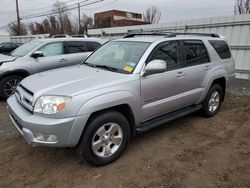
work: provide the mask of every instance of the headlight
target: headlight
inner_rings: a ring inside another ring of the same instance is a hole
[[[63,110],[67,105],[70,102],[71,98],[72,97],[60,96],[42,96],[35,102],[34,112],[38,113],[47,114],[55,114]]]

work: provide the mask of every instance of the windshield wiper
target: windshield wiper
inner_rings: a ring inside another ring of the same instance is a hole
[[[107,70],[115,72],[119,72],[119,69],[105,65],[95,65],[96,68],[106,69]]]
[[[90,67],[96,68],[96,65],[86,62],[81,63]]]

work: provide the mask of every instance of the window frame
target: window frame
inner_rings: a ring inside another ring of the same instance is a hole
[[[203,65],[209,63],[211,63],[211,58],[208,50],[207,47],[203,41],[198,39],[184,39],[180,41],[181,43],[181,51],[182,55],[183,67],[189,67]],[[208,57],[208,62],[188,64],[187,63],[186,59],[185,44],[186,41],[193,41],[198,42],[202,45],[203,45]]]
[[[152,57],[156,51],[166,44],[166,43],[173,42],[177,42],[179,46],[179,50],[177,51],[179,51],[178,56],[179,54],[178,60],[179,58],[178,66],[174,69],[168,69],[168,66],[166,72],[181,69],[179,68],[183,68],[183,64],[184,66],[182,59],[181,43],[181,41],[179,40],[167,40],[169,41],[165,41],[160,43],[156,46],[154,48],[150,53],[145,63],[145,67],[151,60],[152,62]]]

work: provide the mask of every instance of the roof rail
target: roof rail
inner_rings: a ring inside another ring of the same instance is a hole
[[[219,38],[221,37],[217,34],[213,33],[171,33],[166,36],[167,38],[179,36],[177,35],[187,35],[198,36],[211,37],[215,38]]]
[[[152,32],[154,33],[132,33],[125,36],[122,38],[133,38],[137,36],[165,36],[168,34],[166,33],[158,33]]]

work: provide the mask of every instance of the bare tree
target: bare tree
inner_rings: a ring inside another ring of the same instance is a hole
[[[57,13],[57,18],[59,21],[60,25],[61,33],[69,34],[72,33],[72,25],[69,19],[69,11],[68,11],[66,3],[58,1],[55,3],[54,3],[53,7],[53,11],[57,12],[58,14]]]
[[[79,33],[88,34],[88,30],[89,28],[93,28],[94,24],[93,23],[93,18],[89,16],[88,16],[85,14],[83,14],[81,20],[81,26],[83,27],[79,28]]]
[[[155,6],[151,6],[153,7],[149,7],[143,15],[145,21],[152,23],[159,23],[159,22],[161,18],[161,13],[159,9]]]
[[[20,26],[20,31],[17,23],[10,23],[8,26],[8,30],[9,34],[13,36],[20,35],[26,35],[28,33],[27,28],[25,25],[26,24],[21,23]]]
[[[234,12],[235,16],[237,14],[250,14],[250,0],[236,0],[234,7]]]

